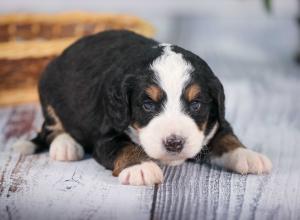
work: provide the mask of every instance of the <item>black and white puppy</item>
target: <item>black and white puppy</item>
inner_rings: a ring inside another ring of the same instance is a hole
[[[84,156],[84,152],[90,152],[99,163],[109,169],[113,170],[113,176],[119,176],[120,183],[135,185],[150,185],[163,182],[162,170],[157,164],[177,165],[199,154],[205,145],[208,150],[208,154],[212,163],[243,174],[250,173],[258,174],[270,171],[272,165],[269,159],[263,155],[248,149],[235,136],[231,127],[225,118],[224,97],[224,91],[221,83],[206,63],[196,55],[178,46],[167,44],[162,44],[129,31],[108,31],[82,38],[68,48],[58,57],[51,62],[42,75],[39,84],[39,92],[41,104],[45,120],[40,133],[34,139],[29,142],[16,143],[14,147],[19,153],[28,154],[36,152],[46,147],[50,147],[50,157],[55,160],[68,161],[81,160]]]

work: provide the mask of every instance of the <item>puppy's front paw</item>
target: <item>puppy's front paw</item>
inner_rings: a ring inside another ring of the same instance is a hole
[[[144,162],[140,164],[128,167],[121,171],[119,175],[119,181],[123,184],[128,185],[151,185],[158,184],[163,182],[163,173],[160,167],[155,163],[151,161],[147,161],[149,162]]]
[[[84,156],[84,151],[83,147],[74,140],[69,134],[65,133],[58,135],[52,142],[50,146],[50,156],[53,160],[66,161],[72,161],[81,160]]]
[[[231,170],[242,174],[252,173],[253,174],[259,174],[266,173],[270,172],[272,168],[272,164],[270,160],[265,156],[261,154],[248,149],[243,148],[239,148],[231,152],[223,154],[221,157],[217,157],[212,159],[212,163],[213,163]]]

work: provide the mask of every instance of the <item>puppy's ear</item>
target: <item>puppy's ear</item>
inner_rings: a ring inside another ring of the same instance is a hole
[[[129,98],[130,92],[130,87],[129,83],[131,78],[127,77],[123,78],[121,77],[108,84],[109,85],[106,90],[107,90],[106,103],[105,101],[106,106],[103,106],[106,108],[106,112],[108,116],[109,122],[114,129],[119,132],[123,132],[129,125],[130,124],[131,112],[129,100],[131,99]]]
[[[224,89],[221,83],[217,77],[213,76],[209,81],[210,93],[213,99],[213,102],[214,104],[217,108],[217,117],[219,124],[220,127],[228,126],[228,122],[225,119],[225,98]]]

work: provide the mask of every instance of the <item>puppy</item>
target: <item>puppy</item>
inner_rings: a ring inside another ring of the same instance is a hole
[[[225,119],[224,92],[222,85],[207,64],[196,55],[178,46],[167,44],[162,44],[129,31],[108,31],[85,37],[79,40],[68,48],[58,57],[51,62],[43,73],[39,83],[39,92],[42,110],[45,118],[41,131],[37,136],[29,142],[19,142],[14,145],[15,150],[23,154],[31,154],[41,150],[46,147],[50,147],[50,157],[55,160],[66,161],[73,161],[83,159],[85,152],[92,153],[93,157],[103,166],[113,171],[113,176],[118,176],[121,183],[133,185],[151,185],[163,182],[163,173],[158,164],[178,165],[199,154],[204,147],[208,150],[208,155],[212,163],[242,174],[252,173],[259,174],[270,171],[272,165],[269,159],[263,155],[246,148],[235,135],[230,125]]]

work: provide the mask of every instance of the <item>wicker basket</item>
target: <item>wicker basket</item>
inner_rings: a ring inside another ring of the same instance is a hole
[[[36,87],[39,75],[51,59],[60,54],[63,50],[77,39],[85,35],[96,33],[100,31],[112,29],[128,29],[146,36],[151,37],[154,33],[154,29],[151,25],[136,17],[127,15],[98,14],[73,12],[67,13],[46,15],[34,14],[12,14],[0,16],[0,105],[18,104],[37,101],[38,97]]]

